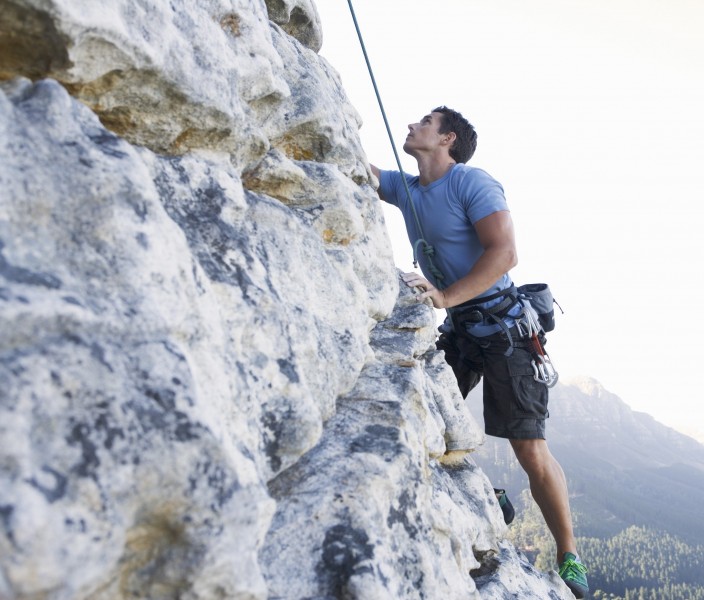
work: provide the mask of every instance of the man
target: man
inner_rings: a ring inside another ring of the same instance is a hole
[[[449,309],[438,344],[452,367],[463,397],[484,377],[484,410],[486,434],[508,439],[519,462],[529,477],[531,491],[556,542],[560,575],[578,599],[588,592],[586,570],[578,558],[572,524],[565,476],[559,464],[549,451],[545,438],[545,420],[547,416],[547,387],[534,379],[527,339],[521,339],[520,318],[522,307],[503,292],[514,289],[508,273],[517,263],[513,224],[501,185],[484,171],[465,165],[476,149],[476,131],[459,112],[441,106],[410,126],[403,150],[417,160],[419,177],[406,176],[406,187],[398,171],[382,171],[372,164],[372,171],[379,180],[378,196],[402,210],[410,241],[416,249],[430,245],[435,252],[417,254],[424,277],[412,272],[402,275],[406,284],[421,289],[417,301],[431,300],[435,308]]]

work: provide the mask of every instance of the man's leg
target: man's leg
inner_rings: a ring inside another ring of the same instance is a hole
[[[546,523],[555,540],[557,548],[557,563],[561,564],[565,552],[577,554],[565,475],[561,467],[550,451],[545,439],[511,439],[510,443],[520,464],[527,474],[529,479],[531,492],[542,513]]]
[[[485,432],[489,435],[509,439],[519,462],[528,475],[531,491],[556,542],[558,573],[577,598],[583,598],[588,592],[587,571],[576,552],[566,480],[563,470],[549,450],[545,438],[545,421],[548,416],[548,389],[533,378],[532,353],[520,339],[515,343],[513,352],[506,356],[507,341],[488,335],[482,347],[484,358],[484,406]]]

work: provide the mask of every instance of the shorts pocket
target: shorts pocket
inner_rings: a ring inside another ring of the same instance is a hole
[[[515,412],[513,416],[517,418],[529,418],[544,419],[548,417],[548,387],[534,379],[534,373],[531,363],[531,354],[524,349],[516,348],[511,356],[507,358],[507,365],[514,397],[515,404],[513,408]]]

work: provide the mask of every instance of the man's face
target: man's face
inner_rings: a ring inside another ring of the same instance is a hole
[[[407,136],[403,147],[404,151],[411,155],[415,155],[416,152],[424,150],[433,150],[438,146],[446,134],[437,133],[441,125],[442,113],[432,112],[421,119],[419,123],[409,124],[408,126],[409,132]]]

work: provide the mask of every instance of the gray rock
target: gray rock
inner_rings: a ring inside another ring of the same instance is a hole
[[[0,0],[0,397],[0,597],[4,599],[227,598],[498,598],[509,592],[524,598],[571,597],[557,577],[536,572],[504,539],[506,530],[490,484],[470,455],[484,438],[458,394],[452,373],[435,347],[435,316],[398,279],[382,214],[358,134],[360,122],[333,68],[315,53],[322,37],[315,6],[307,0],[162,2],[35,0]]]
[[[320,51],[322,44],[322,31],[317,9],[311,0],[266,0],[269,17],[272,21],[281,26],[284,31],[315,52]]]
[[[203,270],[192,256],[184,233],[166,213],[140,152],[104,129],[88,109],[72,100],[56,82],[16,80],[0,93],[2,212],[0,223],[2,320],[0,347],[0,466],[0,504],[3,508],[2,571],[11,599],[44,595],[51,598],[168,597],[178,590],[199,597],[263,595],[267,589],[255,558],[273,510],[251,449],[259,436],[236,405],[236,382],[225,375],[234,367],[219,315],[219,307]],[[232,554],[240,556],[237,564],[229,564]]]

